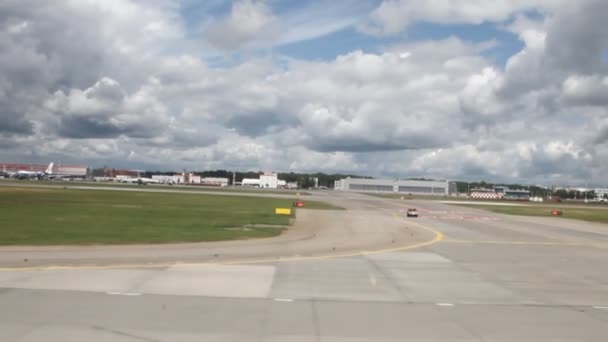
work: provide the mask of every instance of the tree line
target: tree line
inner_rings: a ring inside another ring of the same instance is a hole
[[[322,172],[312,173],[278,172],[278,179],[283,180],[289,183],[293,182],[297,183],[299,188],[311,188],[315,186],[315,179],[318,179],[318,186],[321,187],[333,188],[335,180],[338,180],[349,177],[354,178],[372,178],[353,175],[336,173],[332,174],[320,173]],[[208,170],[206,171],[188,171],[195,175],[203,177],[210,177],[229,178],[229,184],[232,184],[233,178],[233,170]],[[262,171],[248,171],[244,172],[240,171],[234,171],[235,181],[240,183],[245,178],[259,178],[259,175],[263,173]],[[150,177],[153,175],[177,175],[182,173],[180,172],[168,171],[147,171],[142,173],[142,177]]]
[[[562,189],[558,189],[554,190],[550,188],[541,187],[532,185],[512,184],[490,183],[484,181],[476,182],[469,182],[457,181],[456,184],[458,193],[470,193],[471,190],[476,189],[492,189],[496,186],[504,186],[512,190],[529,190],[532,197],[546,197],[553,196],[565,199],[582,199],[586,198],[591,199],[596,197],[595,191],[592,190],[588,191],[581,191]],[[608,195],[604,195],[604,198],[608,198]]]

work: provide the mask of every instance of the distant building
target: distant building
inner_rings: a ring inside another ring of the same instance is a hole
[[[498,192],[494,189],[472,189],[470,192],[470,198],[477,199],[487,199],[492,200],[499,199],[503,198],[504,194],[504,192]]]
[[[180,174],[176,175],[152,175],[152,179],[164,184],[182,184],[186,183],[185,179],[183,174]]]
[[[340,191],[374,192],[381,193],[398,193],[424,195],[449,195],[452,188],[455,191],[455,186],[450,184],[454,182],[444,181],[414,180],[382,179],[368,179],[352,178],[348,177],[334,182],[334,189]]]
[[[496,186],[492,189],[472,189],[470,195],[471,198],[478,199],[496,199],[519,200],[530,200],[530,191],[526,190],[512,190],[505,186]]]
[[[108,177],[121,178],[136,178],[140,176],[140,171],[134,170],[114,169],[107,169],[106,172],[106,176]]]
[[[215,177],[206,177],[199,180],[202,185],[223,187],[228,186],[229,182],[229,178]]]
[[[52,171],[53,175],[60,176],[81,177],[83,178],[89,176],[89,168],[84,165],[64,165],[60,163],[54,163]],[[8,174],[20,171],[44,172],[50,164],[33,164],[11,163],[0,163],[0,172],[3,173]]]
[[[513,200],[530,200],[530,191],[526,190],[513,190],[507,189],[504,193],[503,199]]]
[[[283,180],[278,180],[278,174],[273,172],[265,172],[260,175],[259,179],[248,178],[244,178],[240,183],[238,182],[236,183],[243,186],[254,187],[267,188],[272,189],[283,188],[287,187],[287,182]]]
[[[207,184],[203,183],[203,177],[199,176],[192,173],[182,173],[175,175],[152,175],[152,179],[159,181],[162,183],[171,184],[197,184],[212,185],[216,184]]]
[[[260,187],[260,179],[244,178],[241,183],[242,186],[255,187]]]
[[[608,196],[608,189],[606,188],[597,188],[593,190],[596,196],[596,197],[600,198],[604,198],[607,194]]]
[[[260,184],[258,185],[262,188],[270,188],[274,189],[278,188],[278,173],[266,172],[262,174],[261,173],[259,180]]]

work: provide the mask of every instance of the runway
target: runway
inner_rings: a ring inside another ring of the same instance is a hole
[[[517,217],[426,201],[398,201],[353,194],[325,192],[310,196],[341,204],[349,209],[335,216],[319,216],[309,210],[302,230],[280,239],[239,244],[167,246],[167,250],[157,246],[149,254],[145,245],[128,249],[106,247],[90,250],[81,248],[1,249],[0,298],[0,341],[359,341],[605,341],[608,331],[608,226],[555,218]],[[405,219],[402,212],[409,207],[419,208],[420,219]],[[35,255],[25,268],[10,269],[23,266],[20,253]],[[221,251],[218,257],[208,255],[207,249]],[[47,267],[64,263],[70,266],[65,268]],[[149,259],[152,254],[160,254],[157,260]],[[171,260],[173,254],[184,261]]]

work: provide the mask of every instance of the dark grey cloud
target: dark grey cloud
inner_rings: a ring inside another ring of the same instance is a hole
[[[86,116],[70,115],[62,117],[58,129],[58,134],[62,137],[80,139],[87,139],[92,138],[96,139],[103,138],[114,138],[121,135],[133,138],[153,138],[159,136],[163,131],[163,127],[157,123],[151,122],[117,122],[110,116],[106,117],[100,116]]]
[[[568,106],[590,106],[608,108],[608,74],[605,76],[596,75],[588,76],[571,76],[564,81],[562,89],[561,104]]]
[[[70,117],[62,118],[58,133],[63,137],[80,139],[97,138],[114,138],[129,131],[107,121],[104,121],[94,118],[78,116],[74,116]]]
[[[193,132],[187,131],[179,131],[174,133],[173,137],[172,142],[174,146],[184,148],[203,147],[211,145],[218,141],[218,132],[213,132],[209,130],[198,130]]]
[[[547,158],[545,154],[541,152],[535,155],[533,159],[526,163],[522,163],[520,166],[520,176],[524,179],[549,179],[552,177],[570,177],[573,179],[580,179],[589,181],[593,172],[589,166],[589,162],[571,155],[562,155],[557,158]]]
[[[489,179],[496,175],[491,174],[488,169],[487,166],[479,163],[466,163],[459,171],[458,177],[465,177],[469,179]]]
[[[416,150],[441,147],[449,144],[443,137],[430,134],[407,134],[401,137],[392,139],[380,136],[376,137],[354,136],[324,136],[322,132],[315,132],[315,137],[310,140],[309,147],[314,150],[321,152],[332,152],[336,151],[347,152],[360,152],[364,153],[369,152],[406,150]]]
[[[608,125],[603,125],[605,126],[600,127],[598,131],[591,137],[590,142],[593,146],[594,145],[604,144],[608,142]]]
[[[0,134],[4,133],[7,134],[17,134],[28,135],[33,134],[33,123],[24,117],[24,113],[20,113],[9,109],[7,104],[3,104],[0,100]]]
[[[264,135],[269,132],[272,128],[281,125],[280,116],[275,113],[269,112],[256,112],[252,113],[246,113],[232,116],[226,123],[226,127],[235,129],[239,134],[251,137],[256,137]]]
[[[0,27],[5,28],[0,35],[0,50],[6,49],[7,53],[0,54],[0,67],[13,83],[23,86],[29,85],[47,87],[52,91],[62,87],[77,87],[94,82],[107,59],[111,59],[111,51],[98,48],[104,44],[101,19],[94,7],[78,6],[70,3],[37,1],[33,4],[26,1],[5,1],[0,6]]]
[[[608,46],[608,30],[606,30],[606,13],[608,13],[608,2],[601,0],[582,0],[580,1],[564,3],[563,7],[550,22],[546,42],[546,55],[547,62],[553,71],[564,71],[582,74],[589,74],[604,73],[608,71],[608,66],[606,62],[606,50]]]
[[[544,96],[543,102],[551,107],[556,104],[549,99],[557,100],[563,82],[571,76],[604,77],[608,74],[608,63],[606,63],[606,51],[608,51],[608,32],[605,28],[605,16],[608,11],[608,2],[601,0],[584,0],[571,2],[563,2],[547,20],[541,32],[536,33],[539,37],[526,39],[534,41],[525,49],[525,53],[520,53],[507,64],[507,69],[503,81],[497,89],[496,94],[505,102],[514,101],[523,96],[528,96],[533,92],[537,92]],[[521,36],[532,35],[521,28]],[[586,105],[585,100],[578,98],[579,105]],[[594,96],[589,98],[590,103],[597,100]],[[556,108],[548,108],[547,113],[551,112]],[[539,36],[544,34],[544,39]]]

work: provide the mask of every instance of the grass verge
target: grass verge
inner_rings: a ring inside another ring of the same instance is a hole
[[[219,187],[188,185],[178,185],[172,186],[165,184],[156,184],[142,185],[126,183],[103,182],[83,181],[62,181],[36,180],[30,181],[26,180],[6,179],[0,179],[0,181],[11,185],[28,184],[53,185],[58,186],[80,186],[103,187],[132,188],[155,189],[167,189],[179,191],[201,191],[224,192],[234,192],[290,195],[307,196],[312,195],[308,192],[292,190],[271,189],[267,189],[244,187]]]
[[[121,244],[211,241],[271,237],[280,234],[289,223],[289,217],[274,215],[274,207],[291,207],[293,200],[285,199],[179,193],[130,192],[16,187],[0,187],[0,245],[48,245],[71,244]],[[338,209],[326,203],[306,201],[307,209]]]
[[[603,208],[583,208],[577,207],[575,208],[566,206],[552,207],[545,205],[506,206],[491,206],[458,204],[458,205],[480,209],[486,210],[502,214],[526,216],[537,216],[575,219],[592,222],[608,223],[608,210]],[[553,209],[562,210],[562,216],[554,216],[550,214]]]

